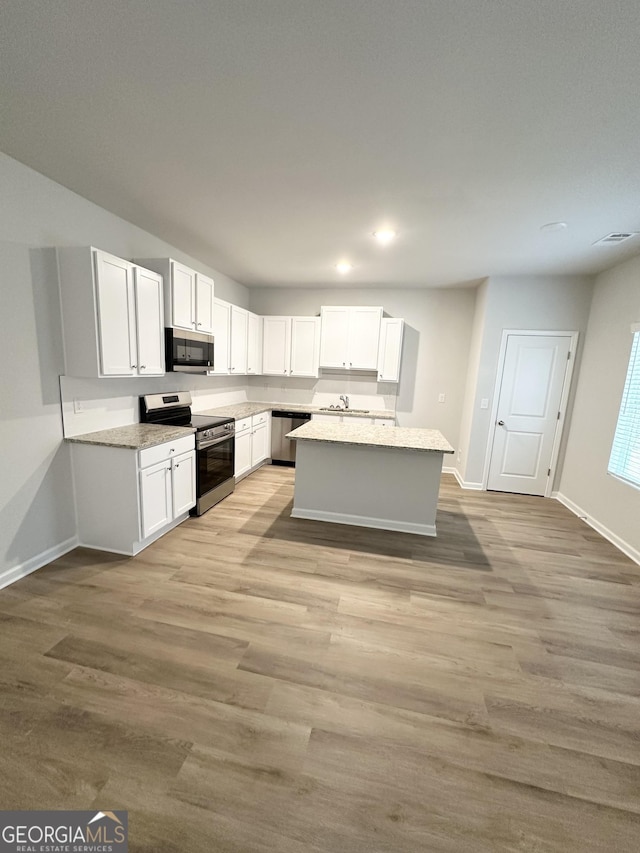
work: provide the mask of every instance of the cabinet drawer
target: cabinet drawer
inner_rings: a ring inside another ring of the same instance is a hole
[[[252,422],[252,427],[260,426],[258,425],[262,424],[266,424],[270,416],[270,412],[264,412],[253,416],[251,420]]]
[[[236,434],[243,432],[251,428],[252,424],[252,420],[251,416],[246,418],[240,419],[235,421],[235,428]]]
[[[140,468],[144,468],[172,458],[195,448],[195,439],[194,435],[188,435],[174,440],[139,451],[139,464]]]

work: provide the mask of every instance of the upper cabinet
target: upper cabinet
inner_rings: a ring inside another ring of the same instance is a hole
[[[230,372],[234,374],[247,374],[248,325],[248,311],[235,305],[231,305],[231,361]]]
[[[378,370],[378,350],[383,309],[379,307],[358,306],[354,307],[342,306],[323,306],[321,310],[320,367],[353,370]]]
[[[381,323],[379,348],[378,353],[378,381],[398,382],[399,380],[404,324],[404,320],[396,318],[382,318]]]
[[[213,307],[214,364],[214,367],[211,373],[218,374],[229,374],[231,370],[231,304],[215,297]]]
[[[320,319],[316,317],[267,316],[263,318],[264,325],[263,334],[263,374],[289,376],[318,377],[320,344]]]
[[[263,340],[263,318],[251,312],[247,312],[247,373],[253,375],[262,374]]]
[[[72,376],[105,377],[120,377],[164,374],[163,281],[159,273],[138,267],[133,263],[92,248],[60,248],[58,252],[63,323],[66,373]]]
[[[171,259],[142,259],[140,263],[163,276],[165,283],[165,313],[167,325],[213,335],[214,319],[214,283],[211,278]]]

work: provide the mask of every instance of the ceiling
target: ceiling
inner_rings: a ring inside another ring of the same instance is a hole
[[[290,0],[3,0],[0,15],[0,150],[247,285],[447,286],[473,283],[489,275],[595,273],[640,250],[640,236],[613,247],[591,245],[611,231],[640,231],[640,4],[633,0]],[[399,230],[395,245],[382,250],[370,234],[383,224]],[[345,257],[355,265],[348,277],[339,277],[334,264]],[[564,231],[542,233],[542,224],[562,220],[569,225]]]

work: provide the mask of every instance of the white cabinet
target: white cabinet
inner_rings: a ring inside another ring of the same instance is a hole
[[[66,373],[71,376],[90,377],[119,377],[164,374],[163,283],[161,275],[139,267],[130,262],[93,248],[60,248],[58,252]]]
[[[395,419],[379,418],[356,417],[348,414],[342,415],[335,415],[319,413],[313,413],[312,420],[318,422],[335,423],[349,423],[356,426],[371,425],[388,427],[395,426]]]
[[[139,263],[163,276],[165,283],[165,316],[167,325],[213,335],[214,289],[214,282],[209,276],[199,273],[179,262],[166,258],[141,259]]]
[[[291,317],[291,360],[290,375],[295,376],[316,378],[319,374],[320,348],[320,332],[321,326],[319,317]]]
[[[197,332],[213,334],[214,285],[214,281],[209,277],[200,273],[196,273],[195,327]]]
[[[320,320],[316,317],[267,316],[263,318],[263,374],[285,376],[318,377],[320,341]]]
[[[196,495],[195,450],[191,447],[192,441],[186,438],[156,446],[139,453],[141,539],[145,539],[157,531],[168,525],[195,505]]]
[[[163,375],[165,371],[163,321],[163,280],[159,274],[134,265],[134,284],[136,315],[137,345],[137,355],[136,362],[138,375]]]
[[[271,412],[264,412],[257,415],[236,421],[235,446],[235,478],[239,479],[260,465],[270,457],[271,435]]]
[[[380,339],[378,351],[378,381],[399,382],[404,324],[404,320],[396,318],[381,318]]]
[[[214,364],[214,368],[211,372],[215,374],[229,374],[231,370],[231,304],[215,297],[213,307]]]
[[[247,374],[248,327],[248,311],[232,304],[231,309],[231,373],[236,374]]]
[[[247,320],[247,373],[253,375],[257,375],[262,373],[263,325],[262,318],[248,311]]]
[[[291,356],[291,318],[284,316],[264,316],[263,321],[263,375],[269,375],[284,376],[289,375]]]
[[[326,368],[357,370],[377,370],[380,325],[383,311],[382,307],[356,306],[323,306],[321,309],[320,366]]]
[[[175,440],[139,451],[125,448],[76,443],[70,445],[72,455],[79,542],[88,547],[132,555],[137,553],[177,524],[186,519],[190,508],[196,504],[195,442],[193,434],[187,434]]]

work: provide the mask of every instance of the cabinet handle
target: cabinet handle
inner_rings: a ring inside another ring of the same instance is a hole
[[[199,322],[195,325],[200,326],[203,324],[200,322]]]
[[[146,369],[146,365],[140,365],[140,369]]]
[[[179,468],[180,463],[176,463],[174,467],[175,469]]]
[[[131,364],[131,369],[136,369],[137,367],[136,363],[135,365],[134,363],[132,366]]]
[[[350,364],[350,367],[352,367],[352,362],[348,363]]]
[[[169,452],[171,453],[175,452],[175,449],[173,448],[171,448]]]

